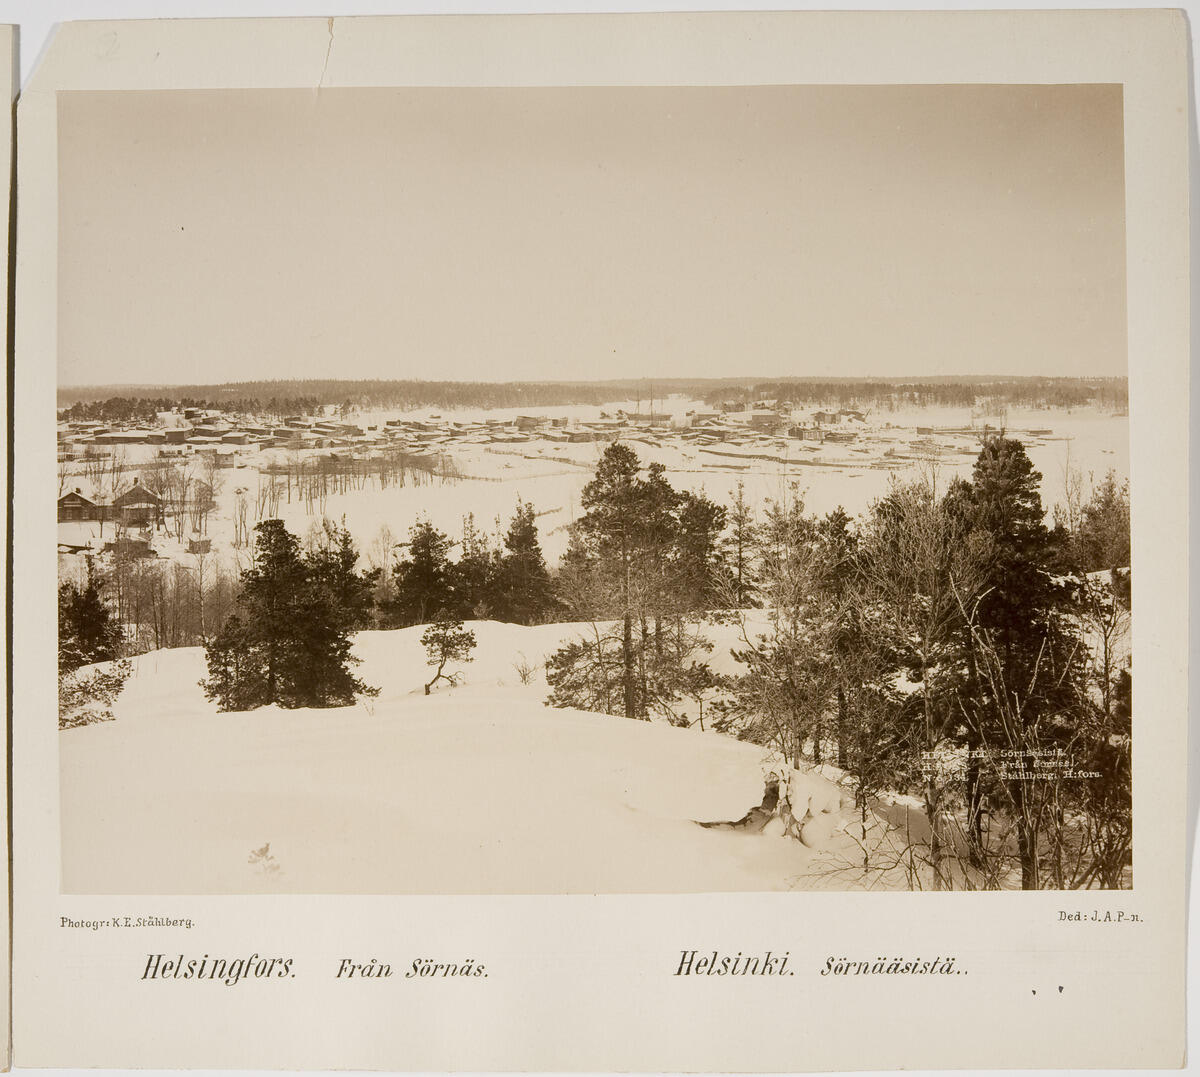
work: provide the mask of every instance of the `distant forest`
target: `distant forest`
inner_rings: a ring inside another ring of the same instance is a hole
[[[813,404],[866,407],[885,410],[911,406],[978,406],[1071,407],[1093,405],[1123,411],[1129,404],[1126,378],[946,376],[911,379],[840,378],[619,380],[596,382],[475,382],[400,380],[281,380],[181,386],[141,385],[63,387],[57,392],[61,418],[121,422],[148,421],[157,413],[178,405],[275,417],[312,413],[331,403],[346,408],[513,408],[603,404],[618,400],[634,400],[651,406],[671,395],[684,395],[716,407],[726,403],[742,405],[761,399],[789,400],[797,406]]]

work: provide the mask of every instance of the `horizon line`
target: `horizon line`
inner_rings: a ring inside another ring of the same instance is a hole
[[[950,374],[882,375],[748,375],[702,376],[673,375],[603,379],[550,378],[530,379],[363,377],[294,378],[278,377],[253,378],[242,381],[202,382],[118,382],[58,383],[55,390],[211,388],[219,389],[260,384],[280,384],[333,383],[342,384],[383,383],[429,385],[521,385],[622,386],[651,385],[656,382],[669,383],[723,383],[738,384],[759,382],[772,383],[905,383],[938,382],[1047,381],[1128,380],[1128,374],[1051,374],[954,373]]]

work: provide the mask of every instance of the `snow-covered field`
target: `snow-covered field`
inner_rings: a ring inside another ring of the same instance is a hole
[[[660,437],[631,434],[626,439],[645,463],[662,462],[673,485],[703,493],[727,505],[740,481],[752,505],[784,497],[794,484],[802,491],[808,509],[822,514],[842,505],[852,516],[865,512],[874,500],[885,494],[892,476],[909,477],[933,459],[944,483],[959,475],[969,477],[979,444],[977,434],[941,431],[1002,424],[1022,441],[1043,478],[1042,494],[1047,510],[1064,499],[1064,477],[1068,467],[1098,482],[1110,468],[1123,480],[1129,473],[1129,419],[1095,409],[1011,409],[1002,417],[972,417],[970,409],[933,407],[869,413],[865,422],[845,425],[856,432],[855,441],[815,443],[764,436],[700,446],[669,433]],[[580,496],[605,447],[602,442],[564,444],[538,438],[515,444],[456,444],[447,449],[464,480],[433,478],[380,490],[376,485],[329,496],[319,508],[282,498],[276,513],[294,533],[303,534],[323,516],[345,520],[364,555],[385,526],[395,542],[404,540],[412,523],[422,515],[454,537],[461,534],[463,516],[471,512],[482,529],[505,528],[519,498],[534,504],[546,557],[552,564],[567,546],[567,526],[580,515]],[[238,487],[248,490],[251,527],[261,468],[288,458],[283,449],[246,453],[239,467],[222,470],[216,508],[208,523],[214,555],[235,566],[248,558],[232,549],[234,501]],[[60,523],[58,541],[98,549],[114,528],[93,523]],[[424,411],[403,413],[413,419],[471,420],[514,417],[516,411]],[[601,408],[580,406],[527,409],[576,422],[598,418]],[[159,533],[154,544],[157,554],[191,564],[186,547]],[[131,467],[152,458],[154,451],[133,447],[125,451]],[[660,406],[680,416],[697,402],[673,398]],[[355,415],[363,425],[381,423],[394,412]]]
[[[547,707],[540,667],[544,656],[577,630],[568,624],[527,628],[481,621],[472,625],[479,643],[463,684],[422,695],[427,672],[418,629],[361,633],[356,642],[363,680],[382,689],[378,698],[340,709],[221,713],[202,696],[203,652],[195,647],[139,655],[110,721],[60,733],[63,889],[73,893],[551,893],[761,891],[857,885],[845,867],[861,859],[849,832],[858,821],[849,795],[832,794],[831,837],[818,852],[783,834],[701,828],[696,821],[737,820],[762,799],[764,773],[778,765],[766,749],[709,732]],[[515,665],[522,658],[540,669],[532,684],[522,684]]]

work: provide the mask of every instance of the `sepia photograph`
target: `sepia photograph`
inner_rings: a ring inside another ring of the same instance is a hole
[[[674,894],[827,891],[1123,890],[1134,886],[1131,508],[1123,85],[1119,83],[921,85],[508,86],[61,92],[58,96],[57,520],[58,750],[63,894]]]

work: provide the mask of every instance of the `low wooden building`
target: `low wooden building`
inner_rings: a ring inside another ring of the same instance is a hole
[[[161,519],[162,511],[161,499],[137,480],[130,489],[113,498],[112,507],[112,518],[125,526],[136,526],[145,527],[152,526]]]
[[[757,411],[750,414],[750,425],[752,429],[761,432],[775,432],[783,425],[783,419],[773,411]]]
[[[156,556],[151,544],[151,540],[143,535],[119,534],[113,541],[105,543],[103,552],[112,554],[119,559],[124,560],[151,558]]]
[[[58,522],[93,521],[101,519],[103,508],[100,502],[84,495],[79,487],[60,496],[58,500],[57,518]]]

